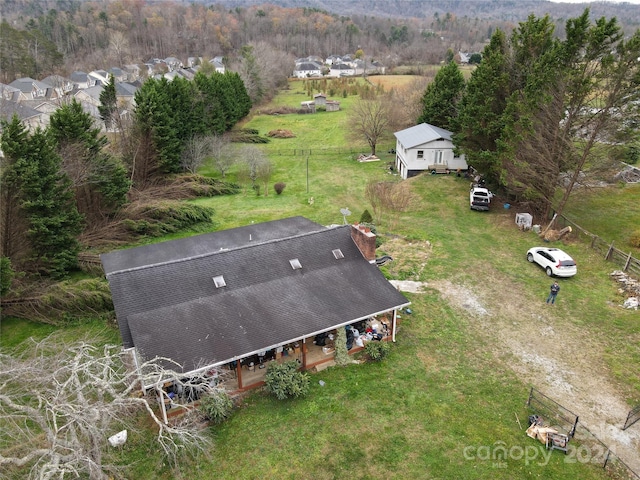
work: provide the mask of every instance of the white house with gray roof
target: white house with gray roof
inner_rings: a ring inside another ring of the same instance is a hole
[[[453,132],[425,123],[423,123],[395,133],[396,141],[396,158],[395,165],[398,172],[403,179],[417,175],[424,171],[430,171],[434,173],[445,173],[449,171],[467,170],[468,166],[464,155],[459,156],[455,155],[452,138]]]

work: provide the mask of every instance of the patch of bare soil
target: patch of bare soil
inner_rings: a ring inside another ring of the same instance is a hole
[[[295,138],[295,136],[291,130],[281,129],[276,129],[278,130],[273,130],[269,131],[267,135],[268,137],[277,138]]]
[[[623,432],[621,428],[630,408],[623,399],[623,395],[612,381],[612,374],[608,371],[604,358],[606,346],[602,339],[571,322],[563,321],[561,327],[556,324],[556,312],[561,312],[566,316],[561,297],[555,306],[545,304],[547,283],[538,298],[533,298],[514,288],[499,273],[485,270],[485,275],[492,281],[471,287],[443,280],[426,283],[410,281],[392,281],[400,290],[419,293],[426,287],[439,291],[443,298],[468,318],[471,326],[486,342],[492,353],[521,378],[579,416],[582,423],[636,472],[640,472],[640,429],[635,425]],[[431,249],[416,243],[411,255],[426,261]]]

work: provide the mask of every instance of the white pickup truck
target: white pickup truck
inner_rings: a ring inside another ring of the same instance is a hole
[[[486,188],[475,185],[472,185],[470,192],[470,208],[473,210],[484,211],[488,211],[490,206],[491,199],[493,198],[493,194]]]

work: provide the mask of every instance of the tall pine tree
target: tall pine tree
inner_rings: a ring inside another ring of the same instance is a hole
[[[82,231],[82,218],[76,207],[70,180],[61,169],[61,159],[56,150],[56,142],[47,130],[37,129],[31,134],[26,134],[25,129],[15,116],[10,125],[2,124],[2,149],[11,166],[11,175],[6,179],[9,186],[15,191],[20,211],[27,226],[26,234],[30,247],[30,253],[23,264],[24,270],[36,272],[58,278],[63,276],[77,266],[77,257],[80,247],[76,237]]]
[[[465,81],[463,76],[455,61],[451,61],[445,66],[439,70],[435,77],[433,82],[428,85],[422,98],[422,112],[417,121],[419,124],[425,122],[450,131],[457,115],[457,106],[464,92],[465,85]]]
[[[84,111],[80,103],[74,100],[71,103],[64,105],[51,115],[50,130],[57,143],[57,149],[63,160],[63,168],[72,181],[78,210],[84,215],[90,226],[101,222],[112,214],[127,201],[127,193],[130,187],[130,183],[126,169],[120,160],[106,153],[107,138],[101,134],[101,130],[95,126],[91,115]]]

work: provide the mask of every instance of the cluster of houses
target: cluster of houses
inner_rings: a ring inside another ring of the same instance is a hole
[[[200,57],[188,57],[186,65],[175,57],[168,57],[164,59],[154,58],[143,64],[132,64],[105,70],[100,69],[89,72],[75,71],[68,76],[54,75],[38,80],[28,77],[19,78],[8,84],[0,84],[0,118],[10,120],[15,114],[28,129],[48,126],[51,113],[55,112],[63,103],[74,97],[96,121],[96,125],[101,125],[105,128],[99,113],[100,95],[112,76],[115,82],[117,100],[123,119],[129,115],[134,105],[134,95],[144,79],[152,77],[157,78],[164,77],[171,81],[178,76],[192,80],[204,60]],[[216,57],[209,61],[217,72],[225,73],[222,57]]]
[[[349,54],[342,56],[332,55],[325,59],[317,56],[312,56],[297,59],[293,73],[293,77],[298,78],[329,77],[335,77],[356,76],[368,74],[385,74],[385,67],[380,62],[357,58]]]

